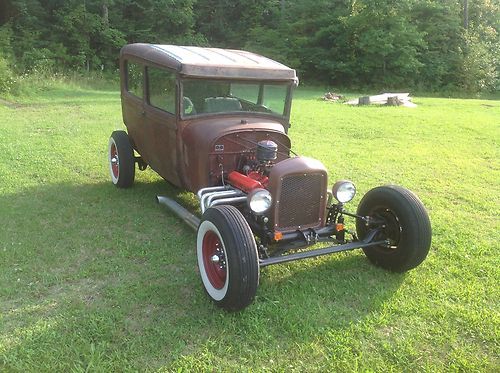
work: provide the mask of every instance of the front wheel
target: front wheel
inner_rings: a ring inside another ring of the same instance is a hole
[[[425,259],[429,251],[431,243],[431,227],[429,218],[424,206],[415,194],[404,188],[392,185],[374,188],[364,195],[358,207],[357,214],[361,216],[366,216],[383,223],[379,224],[382,228],[375,240],[387,240],[389,244],[382,246],[368,247],[363,249],[369,260],[380,267],[397,272],[403,272],[416,267]],[[356,225],[357,232],[360,239],[363,239],[371,228],[363,220],[358,219]]]
[[[197,234],[197,254],[199,271],[205,289],[211,299],[219,306],[228,311],[238,311],[249,305],[254,300],[259,280],[259,267],[256,243],[252,232],[248,224],[240,212],[233,206],[224,205],[207,209],[203,215]]]

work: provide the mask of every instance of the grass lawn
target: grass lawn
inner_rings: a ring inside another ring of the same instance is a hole
[[[110,184],[106,153],[109,134],[122,127],[119,93],[61,86],[19,100],[19,104],[0,105],[0,272],[0,371],[60,371],[191,370],[352,371],[499,371],[500,331],[499,287],[500,101],[427,98],[415,97],[418,108],[353,107],[317,100],[325,92],[306,88],[297,90],[290,133],[296,152],[322,160],[330,172],[331,179],[353,179],[359,195],[351,205],[353,211],[363,193],[380,184],[397,183],[414,190],[428,208],[433,228],[433,244],[427,260],[418,268],[405,274],[392,274],[370,265],[361,250],[264,268],[255,302],[242,313],[228,314],[215,307],[204,294],[197,271],[194,233],[153,201],[156,193],[192,199],[165,183],[153,171],[138,172],[136,185],[131,190],[118,190]]]

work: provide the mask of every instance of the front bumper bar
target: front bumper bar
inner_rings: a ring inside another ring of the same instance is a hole
[[[387,244],[386,240],[372,241],[380,230],[371,230],[364,240],[352,242],[344,244],[336,245],[330,247],[299,252],[291,254],[267,258],[258,260],[261,267],[303,259],[326,255],[338,252],[347,251],[374,246],[383,245]]]

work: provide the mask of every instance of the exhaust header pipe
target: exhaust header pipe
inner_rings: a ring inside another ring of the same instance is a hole
[[[200,223],[200,219],[172,199],[165,196],[156,196],[156,202],[165,206],[179,217],[190,227],[196,232]]]

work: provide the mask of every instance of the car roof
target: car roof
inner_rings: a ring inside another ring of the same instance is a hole
[[[273,60],[251,52],[239,50],[186,46],[135,43],[122,47],[120,55],[123,60],[131,56],[176,70],[182,75],[196,77],[230,78],[274,80],[297,80],[295,70]]]

